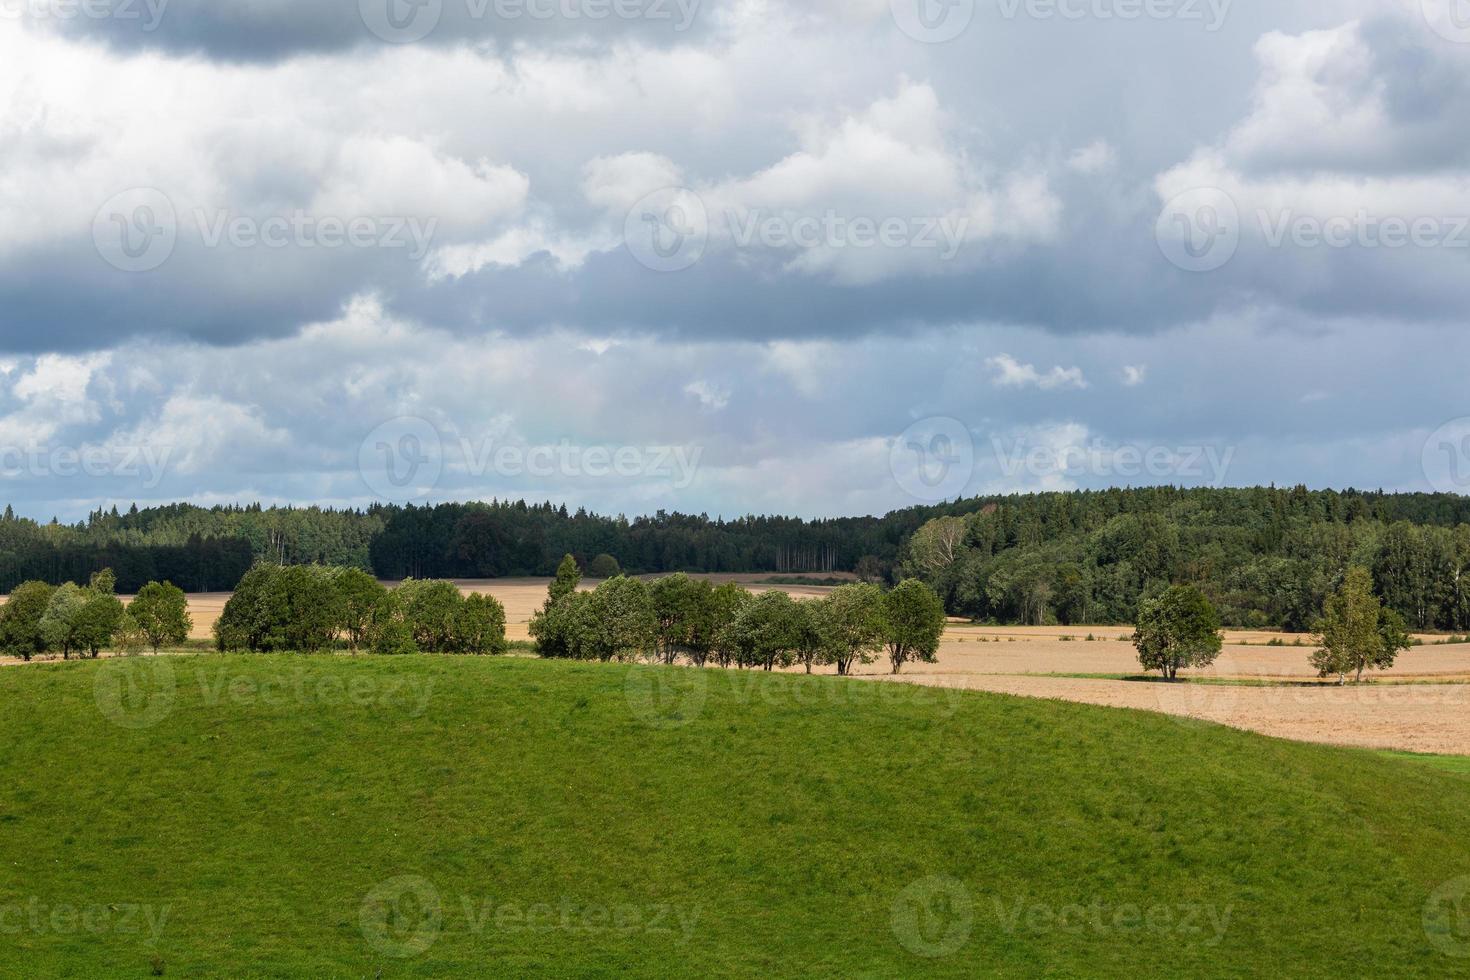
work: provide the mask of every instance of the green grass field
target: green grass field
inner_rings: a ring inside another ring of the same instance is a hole
[[[1469,916],[1470,781],[1455,771],[1375,753],[1296,744],[1152,714],[847,680],[571,664],[521,659],[223,657],[214,655],[0,669],[0,976],[66,977],[821,976],[1470,976],[1470,932],[1448,915],[1457,897]]]

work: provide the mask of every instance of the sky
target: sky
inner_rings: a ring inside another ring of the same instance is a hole
[[[984,493],[1138,485],[1296,485],[1470,492],[1470,304],[1470,5],[1463,0],[324,0],[0,0],[0,496],[24,516],[76,520],[94,508],[167,502],[316,504],[527,498],[616,513],[855,515]]]

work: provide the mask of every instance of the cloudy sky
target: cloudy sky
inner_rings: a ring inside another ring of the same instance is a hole
[[[96,506],[160,501],[322,503],[527,496],[614,512],[864,514],[974,492],[1167,483],[1470,490],[1470,336],[1470,10],[1456,0],[319,0],[0,0],[0,485],[20,514],[74,519]]]

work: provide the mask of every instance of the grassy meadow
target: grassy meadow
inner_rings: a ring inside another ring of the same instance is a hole
[[[787,976],[1470,976],[1470,938],[1450,914],[1470,871],[1470,781],[1462,770],[1378,753],[1293,743],[1148,713],[842,679],[488,658],[204,655],[26,666],[0,669],[0,976],[44,977]]]

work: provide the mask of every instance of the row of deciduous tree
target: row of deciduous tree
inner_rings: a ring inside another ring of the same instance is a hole
[[[1373,591],[1373,579],[1368,569],[1355,565],[1347,570],[1341,586],[1327,598],[1321,618],[1314,625],[1318,645],[1309,660],[1322,678],[1337,677],[1342,684],[1350,674],[1359,682],[1366,670],[1386,670],[1394,665],[1400,653],[1411,648],[1412,640],[1402,616],[1379,600]],[[1180,669],[1212,666],[1223,648],[1220,615],[1206,596],[1196,586],[1175,585],[1141,604],[1133,641],[1145,670],[1159,670],[1167,680],[1175,680]]]
[[[116,579],[110,568],[94,573],[85,587],[69,581],[57,587],[37,580],[18,584],[0,611],[0,653],[29,661],[40,654],[59,653],[67,660],[74,654],[96,658],[103,649],[113,648],[134,653],[146,645],[157,651],[162,645],[184,642],[191,627],[185,594],[171,583],[148,582],[126,606],[115,594]]]
[[[542,656],[603,661],[646,659],[672,664],[683,658],[694,665],[767,669],[835,665],[839,674],[848,674],[858,663],[869,663],[885,650],[895,674],[909,661],[933,661],[947,620],[941,602],[932,590],[918,580],[905,581],[887,593],[872,584],[843,585],[819,600],[799,601],[778,589],[755,595],[733,583],[717,585],[679,573],[649,583],[625,576],[606,580],[590,591],[579,591],[580,570],[570,554],[561,563],[545,604],[532,620],[531,631]]]
[[[408,580],[391,590],[362,569],[309,565],[285,566],[261,562],[243,577],[214,628],[218,648],[227,651],[315,653],[345,643],[350,650],[386,654],[431,653],[460,654],[504,654],[507,650],[504,607],[494,598],[486,595],[464,595],[452,582]]]

